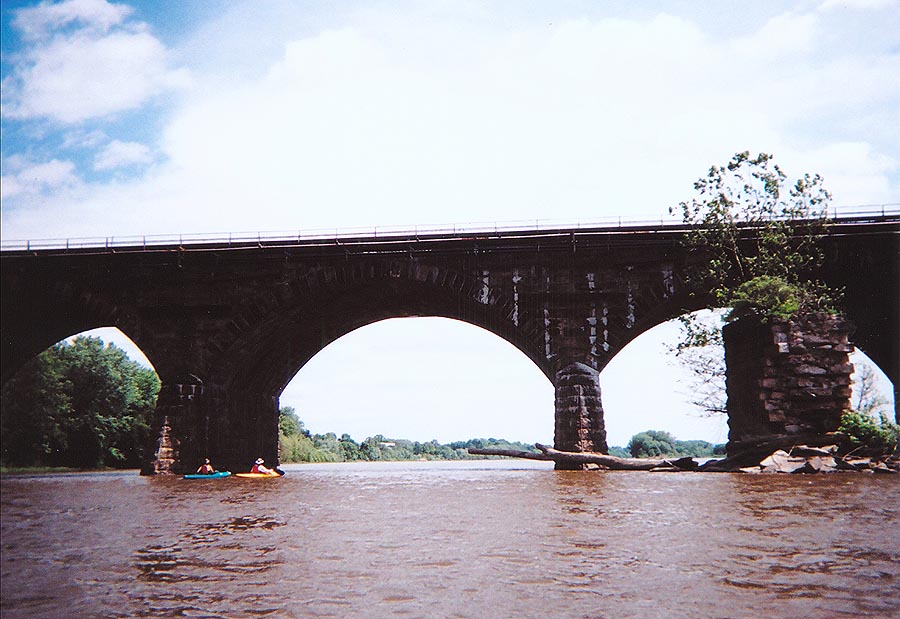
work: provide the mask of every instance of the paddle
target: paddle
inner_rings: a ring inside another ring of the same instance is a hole
[[[275,467],[273,470],[280,476],[284,476],[285,474],[285,472],[278,467]]]

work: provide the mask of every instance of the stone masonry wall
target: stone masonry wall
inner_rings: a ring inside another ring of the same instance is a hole
[[[824,314],[815,314],[790,321],[774,321],[762,323],[754,319],[743,319],[727,325],[723,330],[726,361],[726,379],[729,419],[729,454],[733,454],[755,443],[781,441],[788,445],[798,441],[809,444],[831,440],[824,434],[837,430],[843,411],[850,408],[852,366],[848,354],[854,349],[848,338],[852,330],[850,323],[842,318]]]

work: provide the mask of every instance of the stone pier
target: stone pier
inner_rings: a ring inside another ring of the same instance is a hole
[[[849,322],[839,317],[823,314],[815,314],[790,321],[771,321],[766,323],[750,318],[727,324],[723,330],[726,360],[726,382],[729,417],[729,435],[728,452],[730,456],[754,444],[780,442],[787,448],[795,444],[824,444],[835,440],[825,435],[838,429],[843,411],[850,409],[852,363],[848,359],[853,347],[848,340],[852,329]]]
[[[248,392],[231,393],[225,389],[204,383],[197,379],[163,384],[158,399],[153,425],[154,449],[148,451],[142,474],[182,474],[193,471],[208,457],[217,469],[247,472],[256,458],[263,457],[270,466],[278,465],[278,424],[279,412],[278,397]]]
[[[591,451],[607,453],[608,449],[604,422],[598,371],[582,363],[572,363],[557,372],[555,383],[555,431],[554,442],[555,448],[564,451],[580,452]],[[568,465],[557,463],[557,469],[580,469],[582,465]]]

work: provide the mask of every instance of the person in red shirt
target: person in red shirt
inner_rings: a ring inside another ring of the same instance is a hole
[[[264,459],[258,458],[255,462],[250,472],[252,473],[265,474],[273,474],[277,473],[274,470],[270,469],[264,465]]]

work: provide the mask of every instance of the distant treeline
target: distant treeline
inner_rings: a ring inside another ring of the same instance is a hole
[[[483,458],[485,456],[472,456],[466,451],[469,447],[509,449],[538,452],[533,445],[491,438],[485,439],[473,439],[442,444],[435,441],[423,442],[389,438],[379,434],[358,442],[346,433],[339,437],[334,433],[313,434],[306,429],[293,407],[282,407],[280,419],[280,460],[285,463],[298,462],[400,461],[409,460],[457,460]]]
[[[379,434],[358,442],[346,433],[339,437],[334,433],[314,434],[307,430],[293,407],[282,407],[280,419],[280,458],[282,462],[325,462],[415,460],[447,460],[480,459],[486,456],[474,456],[468,453],[468,447],[488,448],[538,452],[533,444],[491,438],[483,439],[479,438],[442,444],[436,441],[424,442],[387,438]],[[725,444],[714,444],[701,440],[678,441],[669,432],[649,430],[634,435],[626,448],[614,446],[609,451],[611,455],[622,457],[711,457],[725,454]]]

